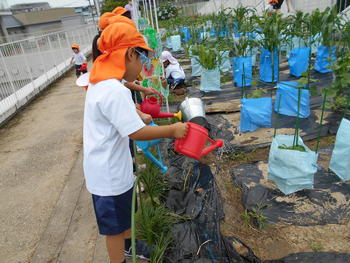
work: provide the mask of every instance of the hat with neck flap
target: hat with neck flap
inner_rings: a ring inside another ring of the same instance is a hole
[[[90,76],[90,83],[97,83],[97,82],[109,79],[122,79],[126,72],[125,59],[126,51],[132,47],[139,47],[152,52],[154,51],[148,47],[142,35],[137,30],[137,29],[129,24],[123,23],[113,23],[103,30],[98,43],[98,48],[102,53],[94,62]]]
[[[127,12],[128,10],[122,7],[119,6],[115,8],[112,12],[113,14],[117,15],[121,15]]]
[[[110,12],[107,12],[105,13],[100,16],[98,26],[100,30],[103,30],[104,29],[109,25],[108,20],[111,16],[112,17],[116,15]]]

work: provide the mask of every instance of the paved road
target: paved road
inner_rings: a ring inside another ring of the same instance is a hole
[[[69,73],[33,102],[6,125],[0,129],[0,240],[0,261],[8,263],[47,262],[81,263],[90,262],[108,262],[102,239],[98,237],[89,194],[85,190],[82,169],[82,126],[85,91],[74,86],[75,76]]]
[[[58,81],[8,123],[0,129],[0,225],[0,262],[15,263],[108,263],[109,261],[106,253],[104,239],[98,234],[90,196],[85,187],[82,166],[82,128],[85,91],[75,86],[75,76],[73,71]]]

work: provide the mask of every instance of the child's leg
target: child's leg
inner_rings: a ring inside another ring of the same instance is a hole
[[[116,235],[112,235],[106,236],[106,245],[108,253],[110,260],[111,263],[120,263],[124,261],[125,259],[124,250],[125,246],[124,244],[125,240],[124,237],[124,233],[123,233]]]
[[[125,259],[125,252],[124,254],[125,248],[125,240],[131,238],[131,229],[129,229],[125,231],[124,232],[117,235],[112,235],[106,236],[106,245],[109,256],[111,263],[120,263],[124,261]]]

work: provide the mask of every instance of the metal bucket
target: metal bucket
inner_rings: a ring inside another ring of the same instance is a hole
[[[192,122],[202,126],[205,127],[207,126],[207,122],[205,113],[205,109],[203,101],[199,98],[190,98],[186,97],[186,99],[180,104],[179,109],[182,113],[182,120],[186,122]]]

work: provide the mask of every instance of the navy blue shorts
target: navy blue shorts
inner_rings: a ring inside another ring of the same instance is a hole
[[[92,194],[93,204],[100,235],[116,235],[121,233],[131,228],[131,218],[132,196],[133,188],[124,193],[120,195],[116,196],[100,196]]]
[[[82,65],[77,65],[76,63],[75,68],[76,72],[76,76],[81,76],[79,75],[87,73],[87,70],[80,70],[80,69]]]

